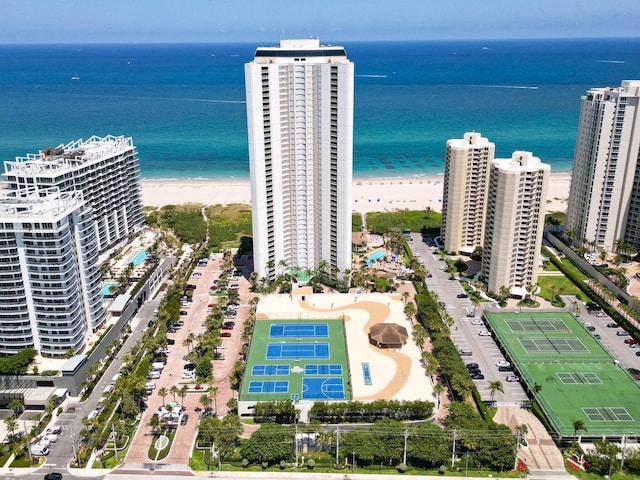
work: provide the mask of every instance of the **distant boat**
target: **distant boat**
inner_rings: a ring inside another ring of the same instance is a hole
[[[72,80],[76,81],[80,79],[79,75],[77,73],[71,77],[71,81]]]

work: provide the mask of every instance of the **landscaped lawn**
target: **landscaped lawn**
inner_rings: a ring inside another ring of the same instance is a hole
[[[548,276],[540,275],[537,282],[540,287],[539,296],[549,301],[551,300],[552,296],[551,286],[553,286],[558,289],[559,295],[575,295],[583,301],[587,301],[585,296],[566,276]]]

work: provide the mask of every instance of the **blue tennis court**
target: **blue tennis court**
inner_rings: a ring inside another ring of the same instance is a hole
[[[329,343],[295,343],[270,343],[267,345],[266,360],[281,359],[329,359]]]
[[[288,393],[289,381],[251,381],[248,388],[248,392],[257,394],[262,393]]]
[[[255,376],[266,376],[279,375],[284,376],[289,375],[290,371],[290,365],[254,365],[252,368],[251,374]]]
[[[343,373],[342,364],[309,364],[304,366],[304,371],[305,375],[342,375]]]
[[[341,400],[345,399],[344,383],[342,378],[308,378],[304,377],[302,381],[302,399],[315,399],[324,400],[326,399]]]
[[[286,324],[272,324],[270,328],[269,338],[328,338],[329,334],[328,324],[311,323],[297,324],[288,323]]]

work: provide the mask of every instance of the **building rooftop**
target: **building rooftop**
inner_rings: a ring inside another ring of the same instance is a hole
[[[15,190],[4,189],[0,191],[0,218],[6,219],[15,218],[23,219],[27,217],[40,218],[55,218],[64,213],[69,211],[85,201],[81,191],[62,192],[56,187],[44,188],[31,187]]]
[[[81,139],[57,147],[44,149],[37,154],[28,154],[24,157],[16,157],[16,161],[5,161],[5,177],[13,175],[48,176],[54,177],[68,171],[72,171],[81,166],[98,162],[103,159],[111,157],[120,152],[134,148],[132,137],[116,136],[109,135],[105,137],[93,136],[85,141]]]

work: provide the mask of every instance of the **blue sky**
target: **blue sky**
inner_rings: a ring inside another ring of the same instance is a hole
[[[640,11],[637,0],[320,0],[312,1],[290,0],[2,0],[2,27],[0,31],[0,43],[175,42],[238,42],[275,41],[283,37],[293,38],[314,36],[327,41],[535,38],[580,37],[640,37]]]

